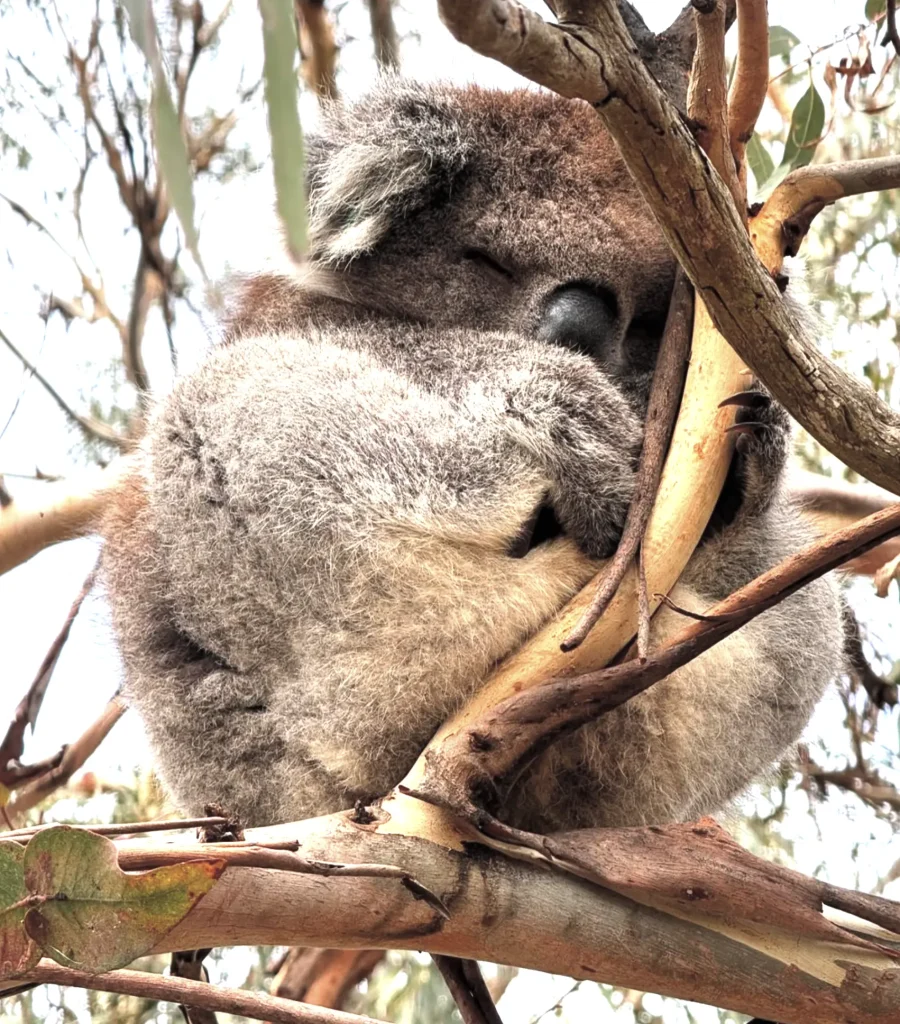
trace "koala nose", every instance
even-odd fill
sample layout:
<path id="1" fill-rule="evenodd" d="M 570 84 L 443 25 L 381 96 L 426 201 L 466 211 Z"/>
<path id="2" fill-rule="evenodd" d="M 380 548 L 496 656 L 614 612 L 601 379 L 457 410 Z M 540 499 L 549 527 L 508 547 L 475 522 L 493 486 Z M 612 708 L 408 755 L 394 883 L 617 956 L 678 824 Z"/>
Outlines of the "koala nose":
<path id="1" fill-rule="evenodd" d="M 559 287 L 546 302 L 538 327 L 538 339 L 577 351 L 603 362 L 608 361 L 612 355 L 609 350 L 614 341 L 617 316 L 617 304 L 614 296 L 604 288 L 588 282 L 576 282 Z"/>

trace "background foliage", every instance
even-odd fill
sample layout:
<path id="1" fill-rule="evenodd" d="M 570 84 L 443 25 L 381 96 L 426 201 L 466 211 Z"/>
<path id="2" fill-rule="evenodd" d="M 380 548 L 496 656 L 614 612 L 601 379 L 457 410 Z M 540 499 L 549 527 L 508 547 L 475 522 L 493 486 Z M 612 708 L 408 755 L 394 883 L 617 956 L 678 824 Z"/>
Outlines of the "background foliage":
<path id="1" fill-rule="evenodd" d="M 138 427 L 147 402 L 202 357 L 212 340 L 226 271 L 281 264 L 275 206 L 286 215 L 292 247 L 302 247 L 303 227 L 298 198 L 300 140 L 289 109 L 273 112 L 274 148 L 266 125 L 265 84 L 284 74 L 293 51 L 280 36 L 263 47 L 262 19 L 277 3 L 188 2 L 56 4 L 48 0 L 0 0 L 0 35 L 5 51 L 0 94 L 0 470 L 15 495 L 37 494 L 47 478 L 109 460 Z M 869 667 L 845 678 L 820 708 L 797 757 L 769 784 L 756 787 L 728 822 L 745 846 L 841 884 L 900 896 L 900 714 L 897 709 L 896 583 L 886 602 L 874 599 L 869 580 L 850 586 Z M 897 55 L 884 41 L 884 0 L 814 5 L 771 2 L 771 75 L 769 101 L 749 153 L 757 194 L 763 198 L 793 166 L 900 152 Z M 844 201 L 818 217 L 806 246 L 806 280 L 829 328 L 821 340 L 827 351 L 898 407 L 899 196 L 895 191 Z M 302 124 L 314 132 L 320 95 L 357 95 L 381 68 L 509 85 L 513 76 L 456 46 L 425 7 L 355 0 L 327 5 L 329 37 L 316 36 L 316 3 L 297 0 L 303 62 L 295 69 Z M 97 553 L 94 541 L 82 541 L 49 551 L 0 580 L 0 620 L 6 624 L 0 668 L 0 724 L 25 691 Z M 126 715 L 84 769 L 26 817 L 28 821 L 134 821 L 170 813 L 148 770 L 140 727 Z M 485 973 L 507 1020 L 718 1021 L 740 1017 L 655 996 L 490 966 Z M 101 595 L 90 596 L 58 661 L 26 760 L 49 756 L 95 718 L 118 684 L 119 668 L 106 633 Z M 426 956 L 393 953 L 352 996 L 348 1007 L 399 1022 L 456 1020 L 452 1001 Z M 2 1021 L 176 1021 L 176 1006 L 49 986 L 0 1003 Z M 270 984 L 283 950 L 214 950 L 207 962 L 212 980 L 259 989 Z M 836 478 L 847 471 L 806 436 L 798 438 L 798 464 Z M 679 5 L 637 5 L 661 29 Z M 158 958 L 137 965 L 161 972 L 169 961 Z"/>

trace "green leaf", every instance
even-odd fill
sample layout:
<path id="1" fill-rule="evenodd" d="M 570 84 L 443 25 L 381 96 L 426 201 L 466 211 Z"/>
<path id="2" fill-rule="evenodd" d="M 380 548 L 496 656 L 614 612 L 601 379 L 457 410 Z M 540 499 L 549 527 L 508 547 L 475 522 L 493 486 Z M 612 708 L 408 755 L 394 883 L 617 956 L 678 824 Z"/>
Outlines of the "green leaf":
<path id="1" fill-rule="evenodd" d="M 28 896 L 24 878 L 24 866 L 25 848 L 13 841 L 0 841 L 0 981 L 25 973 L 37 964 L 41 955 L 40 950 L 24 931 L 25 905 L 17 906 Z"/>
<path id="2" fill-rule="evenodd" d="M 874 21 L 876 17 L 880 15 L 886 11 L 886 0 L 867 0 L 865 7 L 865 16 L 868 21 Z"/>
<path id="3" fill-rule="evenodd" d="M 289 250 L 296 259 L 301 257 L 306 248 L 307 224 L 304 147 L 297 105 L 298 81 L 294 66 L 297 53 L 297 41 L 291 0 L 258 0 L 263 29 L 264 61 L 263 70 L 278 211 L 285 228 Z"/>
<path id="4" fill-rule="evenodd" d="M 791 50 L 800 44 L 799 38 L 787 29 L 779 25 L 774 25 L 769 27 L 769 57 L 781 56 L 787 64 Z"/>
<path id="5" fill-rule="evenodd" d="M 205 273 L 199 252 L 198 235 L 195 225 L 195 208 L 192 187 L 192 172 L 179 117 L 170 93 L 158 44 L 156 25 L 149 0 L 122 0 L 129 13 L 129 24 L 132 38 L 144 54 L 151 69 L 153 81 L 151 108 L 154 130 L 154 139 L 160 174 L 168 191 L 169 198 L 182 226 L 186 244 L 200 270 Z"/>
<path id="6" fill-rule="evenodd" d="M 793 112 L 791 124 L 781 164 L 789 169 L 805 166 L 812 160 L 816 148 L 814 144 L 822 136 L 825 122 L 825 105 L 820 95 L 812 84 L 798 102 Z"/>
<path id="7" fill-rule="evenodd" d="M 746 158 L 755 181 L 757 191 L 761 190 L 764 185 L 774 171 L 774 163 L 771 156 L 759 137 L 758 134 L 754 134 L 747 145 L 746 150 Z"/>
<path id="8" fill-rule="evenodd" d="M 32 905 L 24 917 L 25 932 L 50 956 L 62 965 L 98 973 L 120 968 L 146 953 L 192 909 L 214 884 L 224 868 L 223 860 L 193 861 L 134 874 L 125 873 L 118 867 L 116 845 L 106 838 L 83 830 L 59 825 L 40 832 L 31 839 L 24 853 L 24 874 Z"/>

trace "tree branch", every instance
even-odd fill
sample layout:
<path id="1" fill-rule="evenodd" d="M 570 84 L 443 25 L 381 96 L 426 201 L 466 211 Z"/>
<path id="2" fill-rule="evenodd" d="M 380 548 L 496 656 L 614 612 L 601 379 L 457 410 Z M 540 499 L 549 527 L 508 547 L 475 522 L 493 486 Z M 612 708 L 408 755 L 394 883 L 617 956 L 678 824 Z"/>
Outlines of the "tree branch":
<path id="1" fill-rule="evenodd" d="M 594 673 L 543 680 L 519 692 L 507 693 L 486 683 L 494 700 L 467 708 L 441 729 L 401 784 L 402 790 L 479 822 L 482 808 L 493 814 L 502 806 L 509 790 L 525 766 L 551 742 L 633 698 L 814 579 L 881 543 L 885 538 L 900 535 L 900 502 L 794 554 L 708 610 L 699 621 L 692 621 L 643 662 L 634 659 Z"/>
<path id="2" fill-rule="evenodd" d="M 711 825 L 599 830 L 573 834 L 585 844 L 577 858 L 589 864 L 587 848 L 598 851 L 593 863 L 607 866 L 605 884 L 572 878 L 573 848 L 560 844 L 566 837 L 531 837 L 548 843 L 554 854 L 518 849 L 515 860 L 485 850 L 474 861 L 464 844 L 467 839 L 440 810 L 419 804 L 414 815 L 418 834 L 408 831 L 410 799 L 399 797 L 371 810 L 377 821 L 357 826 L 350 812 L 248 832 L 248 841 L 259 843 L 296 842 L 305 858 L 392 863 L 441 896 L 451 913 L 448 919 L 388 878 L 352 877 L 329 879 L 310 874 L 228 865 L 215 886 L 156 947 L 156 952 L 239 944 L 306 945 L 353 948 L 412 948 L 469 959 L 489 960 L 707 1002 L 787 1024 L 809 1024 L 809 1006 L 815 1006 L 817 1024 L 892 1024 L 900 994 L 896 935 L 869 931 L 866 940 L 833 925 L 817 909 L 826 896 L 835 905 L 853 897 L 748 855 Z M 898 924 L 896 903 L 861 895 L 853 913 Z M 134 864 L 169 843 L 125 840 L 116 845 Z M 727 913 L 729 887 L 733 883 L 742 894 L 733 914 Z M 652 879 L 670 895 L 653 905 Z M 639 885 L 625 892 L 636 866 L 643 864 Z M 556 857 L 568 861 L 565 872 L 547 869 Z M 687 897 L 706 885 L 714 900 Z M 778 907 L 777 927 L 766 923 Z"/>
<path id="3" fill-rule="evenodd" d="M 332 26 L 323 0 L 295 0 L 295 12 L 297 20 L 299 50 L 301 57 L 301 71 L 308 86 L 321 99 L 335 100 L 338 96 L 336 80 L 336 64 L 338 51 Z"/>
<path id="4" fill-rule="evenodd" d="M 809 166 L 792 171 L 777 187 L 750 223 L 750 235 L 755 249 L 767 267 L 780 266 L 785 256 L 795 256 L 815 216 L 827 206 L 842 198 L 871 191 L 882 191 L 900 187 L 900 155 L 826 165 Z"/>
<path id="5" fill-rule="evenodd" d="M 676 256 L 708 306 L 717 327 L 770 390 L 820 443 L 863 476 L 895 492 L 900 492 L 900 418 L 866 384 L 845 373 L 818 351 L 813 340 L 798 332 L 791 313 L 772 278 L 755 255 L 725 185 L 711 169 L 679 113 L 640 62 L 613 0 L 594 0 L 595 25 L 549 25 L 539 17 L 502 0 L 442 0 L 442 16 L 457 38 L 556 92 L 589 100 L 603 117 L 643 195 L 659 221 Z"/>
<path id="6" fill-rule="evenodd" d="M 118 491 L 126 465 L 123 459 L 107 469 L 88 472 L 81 477 L 43 485 L 39 501 L 11 500 L 0 507 L 0 575 L 28 560 L 47 546 L 94 532 L 113 495 Z"/>
<path id="7" fill-rule="evenodd" d="M 75 412 L 40 372 L 13 343 L 4 332 L 0 329 L 0 339 L 22 364 L 25 369 L 38 381 L 66 416 L 82 433 L 89 440 L 97 440 L 115 447 L 120 450 L 125 450 L 133 445 L 131 440 L 119 434 L 105 424 L 91 417 L 81 415 Z"/>
<path id="8" fill-rule="evenodd" d="M 303 1004 L 242 989 L 226 989 L 203 982 L 131 970 L 114 971 L 98 975 L 61 966 L 49 960 L 43 961 L 20 980 L 25 983 L 62 985 L 136 996 L 244 1016 L 277 1024 L 380 1024 L 373 1018 Z"/>
<path id="9" fill-rule="evenodd" d="M 750 141 L 767 94 L 769 82 L 769 52 L 767 6 L 766 0 L 737 0 L 738 42 L 735 70 L 728 100 L 728 133 L 730 146 L 739 179 L 746 193 L 746 145 Z"/>

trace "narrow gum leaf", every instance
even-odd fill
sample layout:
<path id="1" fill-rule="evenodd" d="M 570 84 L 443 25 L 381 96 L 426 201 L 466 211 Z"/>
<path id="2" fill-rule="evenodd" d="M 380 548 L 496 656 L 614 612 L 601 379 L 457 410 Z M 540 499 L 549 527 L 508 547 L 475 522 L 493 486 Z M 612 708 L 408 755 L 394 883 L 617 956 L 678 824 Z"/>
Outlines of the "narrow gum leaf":
<path id="1" fill-rule="evenodd" d="M 297 50 L 297 41 L 291 0 L 258 0 L 263 29 L 264 65 L 263 71 L 278 212 L 284 226 L 288 245 L 292 256 L 299 260 L 305 251 L 307 235 L 307 221 L 304 147 L 297 105 L 298 81 L 294 66 Z"/>

